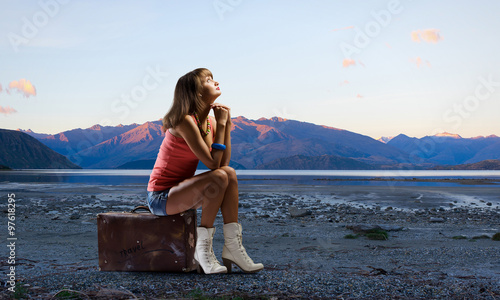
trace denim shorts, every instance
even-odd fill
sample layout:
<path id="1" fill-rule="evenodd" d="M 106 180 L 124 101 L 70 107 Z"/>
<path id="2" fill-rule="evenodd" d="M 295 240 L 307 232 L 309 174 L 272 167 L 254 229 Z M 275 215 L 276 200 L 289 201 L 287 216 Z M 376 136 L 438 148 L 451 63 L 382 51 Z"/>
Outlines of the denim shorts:
<path id="1" fill-rule="evenodd" d="M 153 214 L 159 216 L 167 216 L 166 209 L 166 205 L 168 197 L 169 189 L 162 191 L 147 191 L 148 196 L 147 198 L 148 206 Z"/>

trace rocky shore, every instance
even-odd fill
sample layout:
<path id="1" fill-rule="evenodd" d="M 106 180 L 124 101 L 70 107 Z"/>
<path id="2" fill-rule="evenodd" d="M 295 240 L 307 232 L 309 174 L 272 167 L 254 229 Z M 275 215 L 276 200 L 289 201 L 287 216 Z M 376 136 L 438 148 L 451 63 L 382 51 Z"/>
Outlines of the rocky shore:
<path id="1" fill-rule="evenodd" d="M 2 194 L 16 193 L 16 297 L 37 299 L 68 298 L 74 296 L 78 299 L 166 299 L 215 297 L 261 299 L 319 298 L 340 299 L 500 299 L 500 242 L 493 239 L 494 234 L 500 232 L 500 189 L 494 186 L 478 187 L 468 185 L 463 187 L 333 186 L 268 185 L 240 184 L 240 219 L 244 232 L 244 244 L 253 260 L 264 263 L 266 269 L 256 274 L 237 273 L 212 276 L 193 274 L 139 272 L 99 272 L 98 264 L 96 213 L 112 211 L 126 211 L 145 202 L 144 186 L 108 186 L 65 184 L 1 184 Z M 0 297 L 14 297 L 7 289 L 8 250 L 0 251 L 1 260 Z M 219 216 L 216 222 L 217 231 L 214 248 L 219 259 L 223 245 L 222 220 Z M 7 200 L 0 203 L 3 219 L 7 224 Z M 379 233 L 378 238 L 367 233 Z"/>

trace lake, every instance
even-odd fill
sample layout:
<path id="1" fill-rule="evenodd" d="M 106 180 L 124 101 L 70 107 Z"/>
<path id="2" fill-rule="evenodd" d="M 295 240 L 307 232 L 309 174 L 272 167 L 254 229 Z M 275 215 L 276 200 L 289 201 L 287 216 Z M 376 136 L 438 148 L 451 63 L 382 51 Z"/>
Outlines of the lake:
<path id="1" fill-rule="evenodd" d="M 456 179 L 488 179 L 488 186 L 492 183 L 500 183 L 500 170 L 495 170 L 237 170 L 239 184 L 294 184 L 317 185 L 387 185 L 389 181 L 391 185 L 418 186 L 456 186 L 461 184 L 456 182 Z M 151 170 L 82 169 L 78 170 L 58 169 L 33 169 L 29 170 L 0 171 L 0 182 L 5 183 L 13 182 L 24 183 L 77 183 L 103 185 L 147 185 Z M 486 184 L 479 181 L 472 185 L 480 186 Z M 196 173 L 206 172 L 206 170 L 200 170 Z"/>

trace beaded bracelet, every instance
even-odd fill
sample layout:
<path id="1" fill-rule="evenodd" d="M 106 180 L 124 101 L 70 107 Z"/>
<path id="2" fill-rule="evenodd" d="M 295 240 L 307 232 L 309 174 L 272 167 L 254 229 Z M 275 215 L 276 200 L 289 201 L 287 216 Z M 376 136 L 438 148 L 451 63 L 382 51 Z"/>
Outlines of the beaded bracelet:
<path id="1" fill-rule="evenodd" d="M 226 148 L 226 146 L 222 144 L 217 143 L 213 143 L 212 145 L 212 149 L 223 150 L 227 149 Z"/>

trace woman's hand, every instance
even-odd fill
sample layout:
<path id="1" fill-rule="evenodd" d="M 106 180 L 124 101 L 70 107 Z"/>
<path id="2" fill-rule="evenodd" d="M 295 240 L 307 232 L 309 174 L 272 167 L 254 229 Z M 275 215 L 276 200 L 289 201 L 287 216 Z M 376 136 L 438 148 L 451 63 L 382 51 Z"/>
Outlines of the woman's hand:
<path id="1" fill-rule="evenodd" d="M 230 108 L 221 104 L 220 104 L 214 103 L 216 104 L 212 104 L 211 106 L 214 112 L 215 118 L 218 124 L 222 124 L 225 125 L 230 117 Z"/>
<path id="2" fill-rule="evenodd" d="M 224 108 L 229 111 L 230 111 L 230 107 L 227 106 L 219 103 L 215 103 L 211 104 L 211 107 L 212 109 L 216 107 L 220 107 Z"/>

